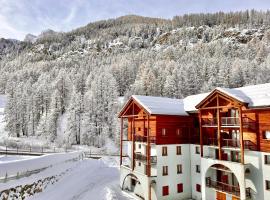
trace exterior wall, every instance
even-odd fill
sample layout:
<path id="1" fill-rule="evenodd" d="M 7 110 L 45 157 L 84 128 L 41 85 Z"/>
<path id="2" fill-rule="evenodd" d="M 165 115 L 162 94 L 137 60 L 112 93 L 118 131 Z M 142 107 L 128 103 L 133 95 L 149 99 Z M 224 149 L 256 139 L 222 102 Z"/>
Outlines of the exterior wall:
<path id="1" fill-rule="evenodd" d="M 197 173 L 196 170 L 196 165 L 200 165 L 201 168 L 201 158 L 200 154 L 197 154 L 196 151 L 196 147 L 199 147 L 200 150 L 200 145 L 195 145 L 191 144 L 190 147 L 191 166 L 191 186 L 192 198 L 196 200 L 200 200 L 202 196 L 201 197 L 201 192 L 197 192 L 196 189 L 196 184 L 200 184 L 201 186 L 201 173 Z M 201 190 L 203 189 L 202 187 Z"/>
<path id="2" fill-rule="evenodd" d="M 191 162 L 190 157 L 190 144 L 181 144 L 183 145 L 157 145 L 157 180 L 156 195 L 159 200 L 165 200 L 186 199 L 191 198 L 192 194 L 191 193 L 191 180 L 190 171 L 191 167 L 190 166 Z M 162 186 L 169 186 L 169 196 L 162 196 Z M 162 146 L 167 146 L 168 150 L 168 156 L 162 156 Z M 177 184 L 183 183 L 183 193 L 177 193 Z M 163 177 L 162 173 L 163 169 L 161 168 L 164 166 L 168 166 L 168 175 Z M 177 174 L 177 164 L 182 164 L 182 174 Z M 182 155 L 176 155 L 176 146 L 181 146 Z"/>
<path id="3" fill-rule="evenodd" d="M 266 190 L 265 181 L 266 180 L 270 180 L 270 165 L 265 163 L 264 159 L 264 155 L 270 155 L 270 153 L 259 152 L 255 151 L 247 151 L 249 152 L 245 152 L 245 158 L 246 168 L 249 168 L 250 172 L 250 173 L 246 174 L 246 187 L 250 187 L 252 190 L 252 197 L 253 199 L 257 199 L 268 200 L 270 196 L 270 191 Z"/>

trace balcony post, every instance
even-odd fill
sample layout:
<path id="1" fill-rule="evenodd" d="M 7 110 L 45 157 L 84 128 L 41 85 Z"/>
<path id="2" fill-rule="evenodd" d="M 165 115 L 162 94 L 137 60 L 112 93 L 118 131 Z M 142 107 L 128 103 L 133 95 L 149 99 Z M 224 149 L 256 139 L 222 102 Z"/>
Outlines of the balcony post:
<path id="1" fill-rule="evenodd" d="M 222 160 L 222 156 L 221 141 L 221 120 L 220 116 L 219 101 L 219 97 L 217 94 L 217 119 L 218 125 L 217 129 L 218 127 L 217 132 L 218 132 L 217 135 L 218 133 L 217 139 L 218 137 L 218 148 L 219 160 Z"/>
<path id="2" fill-rule="evenodd" d="M 132 107 L 132 113 L 133 117 L 132 118 L 131 127 L 132 129 L 131 128 L 132 140 L 132 170 L 134 170 L 135 166 L 135 128 L 134 113 L 134 101 Z"/>
<path id="3" fill-rule="evenodd" d="M 150 157 L 151 153 L 150 140 L 150 128 L 149 115 L 147 115 L 147 147 L 146 151 L 147 155 L 147 176 L 151 176 L 151 166 Z"/>
<path id="4" fill-rule="evenodd" d="M 240 107 L 238 108 L 239 112 L 240 128 L 240 141 L 241 157 L 241 163 L 244 164 L 244 147 L 243 132 L 243 127 L 242 112 L 242 108 Z"/>
<path id="5" fill-rule="evenodd" d="M 120 167 L 122 164 L 122 160 L 123 152 L 122 148 L 123 150 L 123 117 L 121 117 L 121 121 L 120 132 Z"/>
<path id="6" fill-rule="evenodd" d="M 202 126 L 202 118 L 201 111 L 199 108 L 199 119 L 200 133 L 200 145 L 201 153 L 201 157 L 203 157 L 203 141 Z"/>

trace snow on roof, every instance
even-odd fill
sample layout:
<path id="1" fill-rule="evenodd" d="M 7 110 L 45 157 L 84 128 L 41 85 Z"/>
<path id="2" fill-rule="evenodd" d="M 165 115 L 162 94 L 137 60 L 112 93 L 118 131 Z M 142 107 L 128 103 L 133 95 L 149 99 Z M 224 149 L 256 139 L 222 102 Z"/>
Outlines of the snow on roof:
<path id="1" fill-rule="evenodd" d="M 187 112 L 198 111 L 195 107 L 197 105 L 207 97 L 211 93 L 203 93 L 201 94 L 188 96 L 183 99 L 175 99 L 163 97 L 157 97 L 147 96 L 133 95 L 132 97 L 151 114 L 176 115 L 187 115 Z M 249 107 L 259 107 L 270 106 L 270 82 L 265 84 L 254 85 L 237 88 L 222 88 L 218 87 L 215 89 L 234 98 L 243 103 L 247 103 Z"/>
<path id="2" fill-rule="evenodd" d="M 184 104 L 182 99 L 177 99 L 162 97 L 144 96 L 136 95 L 132 95 L 133 98 L 151 114 L 154 114 L 159 115 L 157 114 L 164 115 L 177 115 L 184 116 L 188 115 L 184 108 Z"/>
<path id="3" fill-rule="evenodd" d="M 216 88 L 219 90 L 234 98 L 235 98 L 242 102 L 248 103 L 248 106 L 251 107 L 257 107 L 270 106 L 270 83 L 268 83 L 264 84 L 254 85 L 237 88 L 231 88 L 233 89 L 225 88 Z"/>
<path id="4" fill-rule="evenodd" d="M 211 93 L 202 93 L 200 94 L 188 96 L 182 100 L 184 100 L 184 108 L 186 112 L 190 112 L 198 110 L 194 107 L 197 105 Z"/>

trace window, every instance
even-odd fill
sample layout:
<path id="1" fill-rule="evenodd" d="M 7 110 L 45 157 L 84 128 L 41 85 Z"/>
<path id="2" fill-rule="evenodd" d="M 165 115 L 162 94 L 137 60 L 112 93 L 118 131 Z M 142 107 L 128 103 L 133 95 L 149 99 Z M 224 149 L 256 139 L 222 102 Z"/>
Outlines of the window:
<path id="1" fill-rule="evenodd" d="M 166 129 L 164 128 L 162 128 L 162 136 L 166 136 Z"/>
<path id="2" fill-rule="evenodd" d="M 169 195 L 169 186 L 163 186 L 162 191 L 162 195 L 165 196 Z"/>
<path id="3" fill-rule="evenodd" d="M 201 185 L 200 184 L 196 184 L 196 190 L 197 192 L 201 192 Z"/>
<path id="4" fill-rule="evenodd" d="M 179 164 L 177 166 L 177 174 L 181 174 L 182 172 L 182 166 L 183 165 Z"/>
<path id="5" fill-rule="evenodd" d="M 270 164 L 270 155 L 266 155 L 264 156 L 265 160 L 265 164 Z"/>
<path id="6" fill-rule="evenodd" d="M 139 161 L 138 166 L 141 166 L 141 162 L 140 163 Z"/>
<path id="7" fill-rule="evenodd" d="M 183 135 L 182 134 L 182 128 L 178 128 L 176 131 L 176 135 L 179 136 Z"/>
<path id="8" fill-rule="evenodd" d="M 265 181 L 266 185 L 266 190 L 270 190 L 270 181 L 268 180 Z"/>
<path id="9" fill-rule="evenodd" d="M 200 154 L 200 147 L 198 146 L 196 146 L 195 149 L 196 154 Z"/>
<path id="10" fill-rule="evenodd" d="M 266 130 L 265 132 L 264 130 L 263 138 L 269 140 L 270 140 L 270 130 Z"/>
<path id="11" fill-rule="evenodd" d="M 138 148 L 141 149 L 141 144 L 140 145 L 139 143 Z"/>
<path id="12" fill-rule="evenodd" d="M 199 173 L 200 173 L 200 165 L 196 165 L 196 172 Z"/>
<path id="13" fill-rule="evenodd" d="M 162 147 L 162 156 L 167 156 L 167 147 Z"/>
<path id="14" fill-rule="evenodd" d="M 177 155 L 181 155 L 181 146 L 177 146 L 176 149 L 176 153 Z"/>
<path id="15" fill-rule="evenodd" d="M 183 184 L 181 183 L 179 184 L 177 184 L 177 189 L 178 193 L 182 193 L 183 191 Z"/>
<path id="16" fill-rule="evenodd" d="M 169 175 L 168 174 L 168 166 L 163 166 L 163 176 Z"/>
<path id="17" fill-rule="evenodd" d="M 138 131 L 141 131 L 141 129 L 142 128 L 138 127 Z"/>

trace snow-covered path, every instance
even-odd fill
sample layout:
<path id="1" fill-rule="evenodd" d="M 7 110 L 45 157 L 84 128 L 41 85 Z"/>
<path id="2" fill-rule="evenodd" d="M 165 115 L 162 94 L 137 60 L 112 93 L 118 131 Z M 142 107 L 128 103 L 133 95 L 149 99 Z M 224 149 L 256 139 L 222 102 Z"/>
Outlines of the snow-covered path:
<path id="1" fill-rule="evenodd" d="M 77 162 L 72 169 L 66 175 L 53 185 L 51 185 L 47 188 L 41 193 L 37 194 L 29 199 L 34 200 L 48 200 L 46 199 L 55 200 L 63 199 L 66 200 L 123 200 L 132 199 L 121 192 L 119 184 L 119 169 L 115 166 L 110 166 L 111 161 L 107 162 L 102 160 L 97 160 L 88 159 Z"/>

